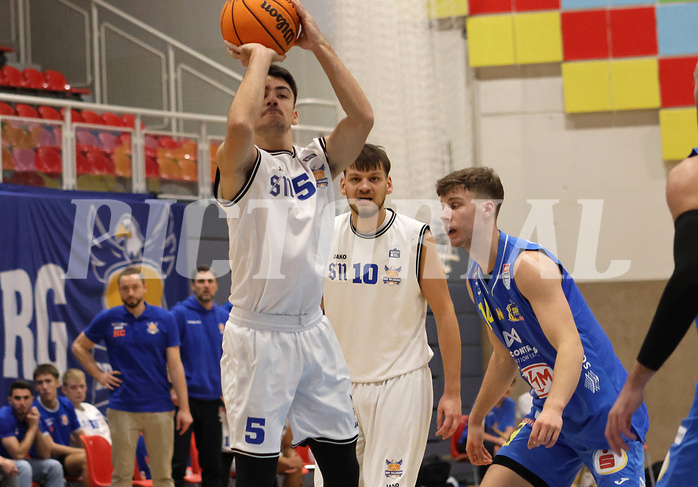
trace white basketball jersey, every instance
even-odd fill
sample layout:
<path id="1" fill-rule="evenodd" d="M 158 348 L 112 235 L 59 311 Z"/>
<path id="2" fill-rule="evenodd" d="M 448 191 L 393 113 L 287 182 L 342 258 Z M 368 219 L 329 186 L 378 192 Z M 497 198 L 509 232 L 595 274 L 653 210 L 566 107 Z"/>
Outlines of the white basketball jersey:
<path id="1" fill-rule="evenodd" d="M 89 403 L 83 402 L 81 404 L 82 410 L 75 408 L 76 414 L 82 430 L 88 435 L 97 435 L 106 438 L 110 443 L 112 442 L 109 427 L 104 416 L 96 407 Z"/>
<path id="2" fill-rule="evenodd" d="M 419 285 L 420 261 L 424 236 L 428 226 L 413 219 L 400 215 L 388 209 L 385 223 L 371 235 L 360 234 L 351 224 L 351 213 L 340 214 L 336 219 L 324 290 L 324 309 L 334 329 L 347 362 L 352 382 L 375 382 L 385 380 L 417 369 L 426 365 L 434 354 L 428 346 L 425 324 L 427 303 Z"/>
<path id="3" fill-rule="evenodd" d="M 233 201 L 222 201 L 216 187 L 216 195 L 227 216 L 229 231 L 229 256 L 232 274 L 230 301 L 235 307 L 264 314 L 299 316 L 314 312 L 320 306 L 324 273 L 333 228 L 334 212 L 334 190 L 326 155 L 324 138 L 318 138 L 305 148 L 293 147 L 292 151 L 267 151 L 257 148 L 258 155 L 249 179 Z"/>

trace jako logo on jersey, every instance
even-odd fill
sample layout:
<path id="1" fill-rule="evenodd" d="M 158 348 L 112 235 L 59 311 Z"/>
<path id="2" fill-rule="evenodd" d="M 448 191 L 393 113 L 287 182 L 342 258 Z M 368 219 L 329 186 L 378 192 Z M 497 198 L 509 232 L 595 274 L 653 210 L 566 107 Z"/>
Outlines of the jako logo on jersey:
<path id="1" fill-rule="evenodd" d="M 386 463 L 387 467 L 386 466 L 385 474 L 386 478 L 395 477 L 400 477 L 403 475 L 403 471 L 401 467 L 404 460 L 395 461 L 386 459 Z"/>
<path id="2" fill-rule="evenodd" d="M 511 289 L 510 288 L 510 264 L 504 264 L 503 266 L 502 279 L 504 285 L 507 290 Z"/>
<path id="3" fill-rule="evenodd" d="M 333 259 L 338 260 L 344 260 L 348 257 L 347 256 L 346 254 L 334 254 L 334 255 Z"/>
<path id="4" fill-rule="evenodd" d="M 401 281 L 399 274 L 401 270 L 401 267 L 396 268 L 387 266 L 384 266 L 386 274 L 383 278 L 383 283 L 391 285 L 399 285 Z"/>
<path id="5" fill-rule="evenodd" d="M 513 327 L 510 334 L 505 331 L 502 332 L 505 339 L 506 345 L 506 347 L 510 347 L 514 342 L 522 343 L 522 341 L 519 336 L 517 332 Z"/>
<path id="6" fill-rule="evenodd" d="M 158 326 L 157 323 L 153 322 L 149 322 L 147 325 L 147 332 L 150 334 L 155 334 L 159 332 Z"/>
<path id="7" fill-rule="evenodd" d="M 621 450 L 621 454 L 617 454 L 611 450 L 597 450 L 594 455 L 594 468 L 597 473 L 601 475 L 609 475 L 620 471 L 627 465 L 628 461 L 627 453 L 623 450 Z"/>
<path id="8" fill-rule="evenodd" d="M 508 321 L 514 322 L 523 321 L 524 317 L 520 314 L 518 306 L 512 301 L 506 307 L 508 315 Z"/>
<path id="9" fill-rule="evenodd" d="M 548 395 L 553 379 L 553 369 L 544 363 L 531 365 L 521 370 L 522 375 L 527 381 L 539 398 L 544 398 Z"/>
<path id="10" fill-rule="evenodd" d="M 389 258 L 400 258 L 400 250 L 399 250 L 395 248 L 390 250 L 389 251 Z"/>
<path id="11" fill-rule="evenodd" d="M 323 164 L 318 167 L 310 167 L 316 180 L 317 186 L 318 188 L 322 188 L 327 186 L 329 181 L 325 174 L 325 165 Z"/>

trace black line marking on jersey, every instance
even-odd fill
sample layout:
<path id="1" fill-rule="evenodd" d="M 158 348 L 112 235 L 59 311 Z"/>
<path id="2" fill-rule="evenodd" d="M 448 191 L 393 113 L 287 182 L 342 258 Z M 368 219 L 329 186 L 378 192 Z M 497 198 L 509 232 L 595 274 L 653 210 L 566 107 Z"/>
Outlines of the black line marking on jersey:
<path id="1" fill-rule="evenodd" d="M 216 180 L 214 184 L 214 197 L 224 206 L 232 206 L 240 201 L 244 196 L 252 185 L 261 163 L 261 153 L 259 149 L 257 151 L 257 156 L 251 173 L 245 184 L 231 202 L 218 197 L 218 186 L 220 183 L 220 171 L 217 167 Z"/>
<path id="2" fill-rule="evenodd" d="M 379 231 L 372 233 L 367 234 L 363 233 L 357 231 L 352 222 L 351 218 L 349 218 L 349 222 L 351 230 L 355 235 L 361 238 L 368 239 L 372 239 L 377 238 L 385 234 L 392 225 L 396 218 L 396 213 L 391 208 L 386 208 L 386 211 L 391 213 L 390 217 L 388 221 Z"/>
<path id="3" fill-rule="evenodd" d="M 271 32 L 267 29 L 263 23 L 254 13 L 248 6 L 246 1 L 244 0 L 240 0 L 243 4 L 247 8 L 249 12 L 257 21 L 262 28 L 266 31 L 269 36 L 280 49 L 280 50 L 285 52 L 284 48 L 276 39 Z"/>
<path id="4" fill-rule="evenodd" d="M 429 229 L 429 225 L 424 224 L 420 230 L 418 239 L 416 257 L 416 273 L 417 281 L 419 284 L 421 277 L 421 259 L 423 251 L 424 244 L 424 240 L 426 233 Z"/>

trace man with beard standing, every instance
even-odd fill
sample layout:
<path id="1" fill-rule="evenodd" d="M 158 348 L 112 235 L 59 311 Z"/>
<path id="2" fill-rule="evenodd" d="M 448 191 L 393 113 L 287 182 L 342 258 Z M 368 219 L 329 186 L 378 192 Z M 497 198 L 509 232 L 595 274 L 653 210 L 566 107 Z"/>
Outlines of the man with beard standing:
<path id="1" fill-rule="evenodd" d="M 198 265 L 195 277 L 191 279 L 191 288 L 194 294 L 174 307 L 171 311 L 177 324 L 181 345 L 181 356 L 184 367 L 189 396 L 188 401 L 193 419 L 192 427 L 183 434 L 175 436 L 172 463 L 172 473 L 176 487 L 183 487 L 191 441 L 191 434 L 194 433 L 202 472 L 202 487 L 220 487 L 221 461 L 220 446 L 222 442 L 222 427 L 219 412 L 222 402 L 220 361 L 222 353 L 222 337 L 228 314 L 213 301 L 218 288 L 217 280 L 208 265 Z"/>
<path id="2" fill-rule="evenodd" d="M 146 284 L 138 268 L 128 267 L 118 276 L 119 293 L 124 304 L 99 313 L 73 343 L 72 351 L 85 370 L 104 386 L 112 390 L 107 415 L 113 441 L 112 456 L 113 467 L 112 485 L 116 487 L 131 486 L 138 435 L 143 434 L 149 454 L 152 477 L 155 487 L 172 487 L 171 464 L 174 434 L 173 427 L 174 407 L 170 394 L 168 372 L 179 400 L 179 409 L 176 416 L 176 428 L 181 433 L 185 432 L 193 420 L 189 411 L 187 387 L 179 349 L 180 341 L 176 324 L 170 313 L 164 309 L 145 303 Z M 90 353 L 95 344 L 103 340 L 106 344 L 112 371 L 102 371 Z"/>

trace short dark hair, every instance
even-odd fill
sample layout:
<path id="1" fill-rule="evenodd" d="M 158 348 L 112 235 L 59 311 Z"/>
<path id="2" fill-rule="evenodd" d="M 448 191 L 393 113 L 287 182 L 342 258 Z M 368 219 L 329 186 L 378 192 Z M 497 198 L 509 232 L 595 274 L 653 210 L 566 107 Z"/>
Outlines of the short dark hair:
<path id="1" fill-rule="evenodd" d="M 145 280 L 141 273 L 141 271 L 138 267 L 130 266 L 125 269 L 119 273 L 117 280 L 117 284 L 119 285 L 122 277 L 130 275 L 138 275 L 141 279 L 144 284 Z"/>
<path id="2" fill-rule="evenodd" d="M 52 375 L 57 381 L 60 375 L 57 369 L 54 365 L 50 364 L 41 364 L 34 370 L 33 375 L 34 381 L 38 377 L 42 375 Z"/>
<path id="3" fill-rule="evenodd" d="M 205 273 L 211 271 L 211 267 L 209 265 L 203 264 L 198 264 L 196 268 L 196 272 L 194 276 L 195 277 L 192 277 L 191 281 L 193 284 L 196 280 L 196 276 L 200 273 Z M 215 275 L 214 273 L 214 277 L 216 277 Z"/>
<path id="4" fill-rule="evenodd" d="M 293 103 L 295 107 L 298 94 L 298 90 L 296 82 L 294 78 L 290 72 L 286 69 L 280 66 L 275 64 L 271 64 L 268 70 L 268 75 L 275 78 L 281 79 L 287 83 L 291 89 L 293 96 Z"/>
<path id="5" fill-rule="evenodd" d="M 19 389 L 25 390 L 29 390 L 32 395 L 34 391 L 34 387 L 32 383 L 28 381 L 20 379 L 16 379 L 10 386 L 8 396 L 12 396 L 14 390 Z"/>
<path id="6" fill-rule="evenodd" d="M 371 171 L 377 169 L 382 169 L 387 177 L 388 176 L 391 168 L 391 163 L 383 147 L 366 143 L 357 158 L 347 169 L 354 169 L 360 171 Z M 346 174 L 346 169 L 343 173 Z"/>
<path id="7" fill-rule="evenodd" d="M 453 172 L 438 180 L 436 184 L 436 191 L 438 196 L 442 197 L 456 190 L 468 191 L 478 198 L 483 198 L 497 200 L 496 209 L 496 215 L 498 215 L 501 204 L 504 198 L 504 189 L 500 179 L 496 172 L 492 168 L 484 167 L 470 167 Z"/>

